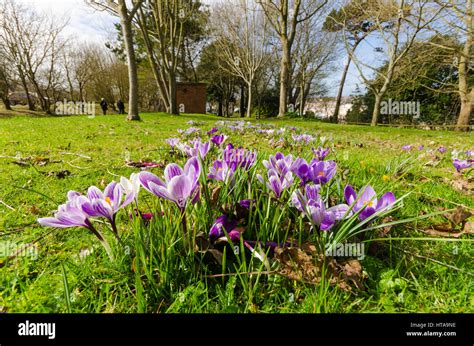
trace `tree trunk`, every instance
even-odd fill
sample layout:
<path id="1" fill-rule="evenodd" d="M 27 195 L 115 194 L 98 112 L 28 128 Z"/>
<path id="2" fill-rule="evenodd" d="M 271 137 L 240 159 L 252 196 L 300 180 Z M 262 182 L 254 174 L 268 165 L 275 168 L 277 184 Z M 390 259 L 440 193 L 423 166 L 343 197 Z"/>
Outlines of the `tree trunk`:
<path id="1" fill-rule="evenodd" d="M 3 102 L 6 109 L 7 110 L 12 110 L 11 105 L 11 103 L 8 97 L 9 96 L 4 96 L 6 97 L 2 97 L 2 102 Z"/>
<path id="2" fill-rule="evenodd" d="M 335 123 L 338 123 L 338 119 L 339 113 L 342 97 L 344 87 L 347 76 L 348 71 L 351 61 L 352 60 L 350 54 L 345 65 L 340 83 L 335 106 L 334 112 L 331 120 Z"/>
<path id="3" fill-rule="evenodd" d="M 469 88 L 468 75 L 469 77 L 470 54 L 474 42 L 472 36 L 468 36 L 463 48 L 461 56 L 459 60 L 458 73 L 459 76 L 458 81 L 458 86 L 461 103 L 461 108 L 456 127 L 456 131 L 467 131 L 469 128 L 470 121 L 474 100 L 474 87 Z M 471 15 L 466 18 L 466 23 L 468 28 L 473 29 L 472 16 L 472 11 Z M 472 8 L 472 1 L 467 1 L 467 5 Z"/>
<path id="4" fill-rule="evenodd" d="M 127 120 L 131 121 L 140 120 L 138 109 L 138 86 L 137 65 L 133 43 L 132 20 L 129 16 L 125 0 L 121 0 L 119 3 L 120 19 L 126 54 L 127 58 L 129 83 L 129 92 L 128 113 Z"/>
<path id="5" fill-rule="evenodd" d="M 334 111 L 332 118 L 332 122 L 337 123 L 338 123 L 339 112 L 342 98 L 343 91 L 345 84 L 345 83 L 347 76 L 348 70 L 350 66 L 352 59 L 352 55 L 355 51 L 358 46 L 362 41 L 362 39 L 358 38 L 355 42 L 350 53 L 348 54 L 348 58 L 344 67 L 344 68 L 340 83 Z"/>
<path id="6" fill-rule="evenodd" d="M 291 57 L 290 54 L 290 45 L 288 39 L 281 38 L 282 48 L 282 57 L 281 61 L 280 82 L 279 109 L 278 117 L 284 117 L 286 113 L 287 109 L 288 84 L 289 80 L 290 62 Z"/>
<path id="7" fill-rule="evenodd" d="M 169 72 L 169 81 L 170 101 L 170 106 L 169 113 L 173 115 L 179 115 L 179 111 L 177 103 L 176 86 L 176 77 L 174 73 L 175 72 Z"/>
<path id="8" fill-rule="evenodd" d="M 457 131 L 468 131 L 474 103 L 474 89 L 472 89 L 470 95 L 468 95 L 465 99 L 461 101 L 461 107 L 460 112 L 457 123 L 456 130 Z"/>
<path id="9" fill-rule="evenodd" d="M 245 116 L 245 88 L 244 84 L 241 84 L 240 91 L 240 116 L 243 117 Z"/>
<path id="10" fill-rule="evenodd" d="M 26 80 L 26 78 L 23 72 L 19 72 L 22 85 L 26 95 L 27 100 L 28 108 L 30 111 L 34 111 L 35 110 L 35 106 L 34 103 L 31 98 Z"/>
<path id="11" fill-rule="evenodd" d="M 250 83 L 247 87 L 248 90 L 247 95 L 248 93 L 247 99 L 248 97 L 247 104 L 247 112 L 246 117 L 249 118 L 251 117 L 252 105 L 252 100 L 253 95 L 252 92 L 252 86 Z"/>
<path id="12" fill-rule="evenodd" d="M 222 99 L 219 99 L 218 104 L 218 115 L 219 117 L 223 117 L 223 104 Z"/>
<path id="13" fill-rule="evenodd" d="M 302 117 L 304 116 L 305 100 L 305 94 L 304 96 L 305 90 L 305 85 L 303 82 L 300 86 L 300 100 L 299 109 L 300 117 Z"/>
<path id="14" fill-rule="evenodd" d="M 375 102 L 373 111 L 372 116 L 371 126 L 376 126 L 378 122 L 379 114 L 380 116 L 380 111 L 381 103 L 383 95 L 379 94 L 376 94 L 375 97 Z"/>

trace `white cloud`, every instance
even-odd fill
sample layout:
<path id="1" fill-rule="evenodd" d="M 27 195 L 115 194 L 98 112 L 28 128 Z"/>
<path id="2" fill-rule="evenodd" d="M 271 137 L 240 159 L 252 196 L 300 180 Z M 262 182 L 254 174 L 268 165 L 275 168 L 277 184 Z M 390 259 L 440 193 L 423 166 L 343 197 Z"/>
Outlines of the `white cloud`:
<path id="1" fill-rule="evenodd" d="M 85 0 L 20 0 L 29 7 L 41 12 L 49 13 L 55 16 L 59 19 L 69 19 L 68 24 L 64 31 L 67 36 L 71 36 L 80 41 L 102 43 L 102 44 L 114 37 L 115 33 L 114 23 L 119 20 L 108 13 L 95 10 L 86 4 Z"/>

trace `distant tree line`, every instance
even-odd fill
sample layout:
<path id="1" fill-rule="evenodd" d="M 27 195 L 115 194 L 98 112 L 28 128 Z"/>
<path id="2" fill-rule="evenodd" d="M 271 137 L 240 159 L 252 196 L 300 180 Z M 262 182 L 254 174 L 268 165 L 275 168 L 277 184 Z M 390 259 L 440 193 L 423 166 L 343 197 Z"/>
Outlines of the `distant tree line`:
<path id="1" fill-rule="evenodd" d="M 38 13 L 12 0 L 5 0 L 0 7 L 0 97 L 6 108 L 10 108 L 9 91 L 22 89 L 27 96 L 29 106 L 51 113 L 52 101 L 67 95 L 70 99 L 87 100 L 102 96 L 112 101 L 120 97 L 129 103 L 128 120 L 139 120 L 139 110 L 160 109 L 172 114 L 179 114 L 176 98 L 177 82 L 185 81 L 208 83 L 208 101 L 219 116 L 231 116 L 237 108 L 241 116 L 254 117 L 297 115 L 303 117 L 308 101 L 328 95 L 327 79 L 334 76 L 339 60 L 344 60 L 338 86 L 331 121 L 338 122 L 348 72 L 351 67 L 356 70 L 363 87 L 353 98 L 353 106 L 346 118 L 376 125 L 381 122 L 414 122 L 413 117 L 391 117 L 382 110 L 384 100 L 421 101 L 421 116 L 417 122 L 456 124 L 458 130 L 465 130 L 471 123 L 474 100 L 473 65 L 474 37 L 472 0 L 248 0 L 216 1 L 208 6 L 197 0 L 84 0 L 92 7 L 117 17 L 117 37 L 105 47 L 79 43 L 62 35 L 66 22 Z"/>

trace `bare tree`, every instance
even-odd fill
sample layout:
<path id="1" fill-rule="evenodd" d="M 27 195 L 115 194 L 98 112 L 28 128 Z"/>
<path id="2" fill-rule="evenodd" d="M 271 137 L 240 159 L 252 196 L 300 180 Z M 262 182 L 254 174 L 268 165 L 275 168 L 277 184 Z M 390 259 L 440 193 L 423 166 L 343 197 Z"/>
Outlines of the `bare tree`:
<path id="1" fill-rule="evenodd" d="M 367 20 L 373 23 L 373 33 L 374 39 L 381 43 L 382 47 L 376 47 L 374 53 L 382 53 L 382 59 L 387 59 L 386 69 L 381 69 L 372 62 L 364 61 L 354 52 L 352 56 L 352 60 L 364 82 L 375 95 L 375 102 L 372 117 L 371 125 L 376 126 L 379 118 L 382 99 L 390 86 L 396 67 L 412 47 L 416 39 L 440 14 L 442 8 L 433 9 L 432 0 L 371 0 L 368 6 L 366 2 L 354 3 L 360 13 Z M 348 52 L 352 51 L 349 37 L 350 33 L 344 27 L 343 32 L 344 41 Z M 367 71 L 374 73 L 376 78 L 371 81 L 367 75 Z M 387 18 L 395 19 L 387 21 Z"/>
<path id="2" fill-rule="evenodd" d="M 300 24 L 308 20 L 318 13 L 328 2 L 328 0 L 258 0 L 262 7 L 273 28 L 279 37 L 281 46 L 280 86 L 279 117 L 284 116 L 287 110 L 288 84 L 289 85 L 291 66 L 291 53 L 296 34 Z"/>
<path id="3" fill-rule="evenodd" d="M 473 0 L 454 0 L 450 1 L 442 0 L 435 0 L 437 6 L 444 11 L 443 15 L 434 23 L 430 27 L 438 39 L 431 39 L 427 43 L 445 51 L 444 59 L 439 62 L 444 62 L 447 56 L 451 57 L 453 66 L 457 68 L 458 81 L 457 85 L 450 85 L 459 95 L 461 103 L 460 111 L 457 122 L 456 130 L 460 131 L 464 131 L 468 130 L 474 106 L 474 85 L 471 77 L 474 71 L 474 19 Z M 446 40 L 442 38 L 448 35 L 457 39 L 454 40 Z"/>
<path id="4" fill-rule="evenodd" d="M 263 13 L 253 0 L 239 0 L 231 4 L 222 2 L 213 7 L 212 26 L 216 44 L 220 53 L 226 62 L 221 68 L 229 70 L 228 72 L 240 78 L 245 82 L 247 89 L 247 111 L 246 116 L 250 117 L 252 113 L 253 95 L 254 84 L 258 72 L 266 63 L 269 60 L 270 54 L 267 43 L 268 23 Z"/>
<path id="5" fill-rule="evenodd" d="M 60 76 L 57 70 L 57 60 L 64 45 L 61 34 L 67 22 L 58 20 L 50 16 L 38 13 L 12 0 L 6 0 L 1 8 L 0 25 L 0 39 L 4 45 L 3 51 L 7 54 L 9 62 L 17 67 L 18 73 L 28 98 L 30 109 L 34 107 L 29 96 L 28 83 L 32 85 L 43 111 L 49 114 Z"/>
<path id="6" fill-rule="evenodd" d="M 341 33 L 344 29 L 344 31 L 347 42 L 346 47 L 348 56 L 344 66 L 337 94 L 335 108 L 331 120 L 337 124 L 339 112 L 344 88 L 349 68 L 352 61 L 352 57 L 359 46 L 370 34 L 375 28 L 374 24 L 364 14 L 369 6 L 377 6 L 377 2 L 362 0 L 351 0 L 339 9 L 335 9 L 328 15 L 324 24 L 325 31 Z M 388 12 L 386 17 L 379 19 L 387 22 L 393 19 Z"/>
<path id="7" fill-rule="evenodd" d="M 160 92 L 160 95 L 168 113 L 178 115 L 179 111 L 176 99 L 176 93 L 177 73 L 185 34 L 184 29 L 185 22 L 192 16 L 193 5 L 193 1 L 185 0 L 149 0 L 138 10 L 138 26 L 141 32 L 143 40 L 147 53 L 148 60 L 153 72 L 154 77 Z"/>
<path id="8" fill-rule="evenodd" d="M 3 61 L 0 54 L 0 98 L 4 105 L 6 110 L 12 110 L 11 103 L 9 98 L 9 94 L 13 89 L 14 80 L 13 80 L 11 71 L 10 70 L 8 64 Z"/>
<path id="9" fill-rule="evenodd" d="M 321 18 L 315 16 L 301 24 L 295 39 L 294 47 L 292 55 L 292 62 L 291 77 L 289 85 L 289 103 L 294 105 L 299 109 L 300 115 L 303 115 L 305 106 L 309 95 L 311 94 L 314 80 L 317 75 L 321 80 L 329 70 L 332 64 L 332 58 L 336 51 L 336 35 L 328 32 L 321 34 L 322 23 Z"/>
<path id="10" fill-rule="evenodd" d="M 132 23 L 137 12 L 141 7 L 144 1 L 145 0 L 132 0 L 130 9 L 128 8 L 126 0 L 86 0 L 87 3 L 95 8 L 106 11 L 120 18 L 120 23 L 124 40 L 124 44 L 127 58 L 129 85 L 129 107 L 127 120 L 140 120 L 138 106 L 138 78 L 136 57 L 135 53 Z"/>

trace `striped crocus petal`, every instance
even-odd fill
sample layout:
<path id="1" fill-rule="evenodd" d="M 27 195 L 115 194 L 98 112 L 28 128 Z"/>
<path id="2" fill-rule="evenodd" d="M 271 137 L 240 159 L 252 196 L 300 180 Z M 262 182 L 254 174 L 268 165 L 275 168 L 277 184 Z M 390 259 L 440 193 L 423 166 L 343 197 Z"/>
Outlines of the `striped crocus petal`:
<path id="1" fill-rule="evenodd" d="M 113 209 L 112 205 L 105 200 L 97 199 L 96 199 L 92 201 L 92 206 L 97 216 L 107 217 L 105 218 L 111 219 L 115 213 L 114 209 Z"/>
<path id="2" fill-rule="evenodd" d="M 63 221 L 65 220 L 60 220 L 56 218 L 52 217 L 47 217 L 49 218 L 39 218 L 37 222 L 46 227 L 63 228 L 75 227 L 79 226 L 74 223 Z"/>
<path id="3" fill-rule="evenodd" d="M 304 210 L 304 206 L 306 205 L 306 201 L 304 197 L 301 193 L 300 191 L 294 191 L 292 194 L 291 199 L 293 204 L 299 211 L 303 212 Z"/>
<path id="4" fill-rule="evenodd" d="M 153 193 L 150 188 L 150 184 L 152 183 L 159 186 L 166 187 L 166 184 L 159 178 L 155 175 L 149 172 L 140 172 L 139 175 L 139 180 L 142 186 L 147 190 L 152 193 Z"/>
<path id="5" fill-rule="evenodd" d="M 306 185 L 305 190 L 307 199 L 317 200 L 319 197 L 319 192 L 321 188 L 321 186 L 319 185 Z"/>
<path id="6" fill-rule="evenodd" d="M 167 165 L 164 172 L 164 175 L 166 183 L 169 183 L 173 177 L 178 176 L 183 174 L 183 169 L 178 165 L 174 163 L 170 163 L 172 164 Z"/>
<path id="7" fill-rule="evenodd" d="M 313 222 L 315 224 L 319 226 L 322 224 L 326 216 L 326 214 L 324 206 L 322 202 L 320 201 L 319 201 L 308 206 L 309 215 Z"/>
<path id="8" fill-rule="evenodd" d="M 148 190 L 153 194 L 161 198 L 163 198 L 167 200 L 172 200 L 172 198 L 168 191 L 167 187 L 166 186 L 158 185 L 153 182 L 150 182 L 149 185 L 149 189 L 146 190 Z"/>
<path id="9" fill-rule="evenodd" d="M 94 186 L 92 186 L 88 189 L 87 196 L 90 200 L 97 199 L 104 199 L 104 195 L 102 191 L 98 188 Z"/>
<path id="10" fill-rule="evenodd" d="M 192 177 L 193 181 L 197 181 L 199 178 L 201 170 L 198 158 L 194 157 L 191 157 L 186 163 L 184 167 L 184 174 Z"/>
<path id="11" fill-rule="evenodd" d="M 73 190 L 69 191 L 68 191 L 67 195 L 68 201 L 71 201 L 75 199 L 80 196 L 82 195 L 79 192 L 75 191 L 71 191 Z"/>
<path id="12" fill-rule="evenodd" d="M 333 215 L 335 220 L 340 220 L 351 215 L 350 207 L 348 205 L 344 204 L 339 204 L 328 209 L 327 211 Z"/>
<path id="13" fill-rule="evenodd" d="M 282 185 L 279 177 L 274 175 L 270 175 L 272 176 L 269 176 L 269 180 L 268 185 L 267 183 L 268 188 L 272 190 L 278 199 L 281 195 L 282 191 Z"/>
<path id="14" fill-rule="evenodd" d="M 121 185 L 115 182 L 112 182 L 105 188 L 104 193 L 106 202 L 110 205 L 114 213 L 118 211 L 121 207 L 121 203 L 123 198 L 123 191 Z"/>
<path id="15" fill-rule="evenodd" d="M 180 176 L 176 176 L 169 182 L 168 187 L 168 192 L 172 200 L 177 204 L 179 208 L 184 208 L 193 190 L 193 183 L 190 177 L 185 175 Z"/>

